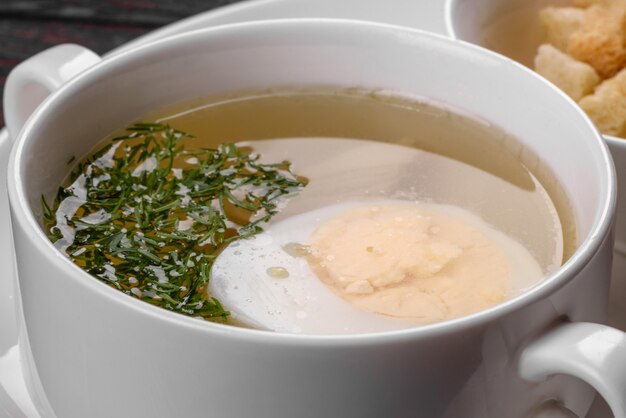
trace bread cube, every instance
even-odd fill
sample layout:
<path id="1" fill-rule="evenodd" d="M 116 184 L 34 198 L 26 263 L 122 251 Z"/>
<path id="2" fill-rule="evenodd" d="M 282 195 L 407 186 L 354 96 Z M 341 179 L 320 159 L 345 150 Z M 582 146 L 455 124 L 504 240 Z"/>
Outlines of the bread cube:
<path id="1" fill-rule="evenodd" d="M 578 103 L 581 107 L 590 117 L 602 133 L 609 135 L 626 137 L 626 69 L 622 69 L 615 77 L 606 80 L 598 85 L 594 93 L 581 99 Z"/>
<path id="2" fill-rule="evenodd" d="M 567 51 L 568 43 L 570 35 L 578 30 L 582 23 L 585 13 L 583 9 L 572 7 L 546 7 L 540 11 L 539 16 L 540 20 L 546 31 L 546 41 L 562 51 Z"/>
<path id="3" fill-rule="evenodd" d="M 538 52 L 535 58 L 535 70 L 541 75 L 553 83 L 576 101 L 593 92 L 594 87 L 601 81 L 595 70 L 589 65 L 576 60 L 549 44 L 544 44 L 539 47 Z"/>
<path id="4" fill-rule="evenodd" d="M 570 35 L 566 50 L 573 58 L 590 64 L 603 79 L 611 77 L 617 73 L 626 63 L 625 35 L 623 28 L 623 22 L 626 15 L 626 2 L 624 7 L 617 5 L 610 7 L 595 5 L 585 10 L 584 17 L 579 29 Z"/>

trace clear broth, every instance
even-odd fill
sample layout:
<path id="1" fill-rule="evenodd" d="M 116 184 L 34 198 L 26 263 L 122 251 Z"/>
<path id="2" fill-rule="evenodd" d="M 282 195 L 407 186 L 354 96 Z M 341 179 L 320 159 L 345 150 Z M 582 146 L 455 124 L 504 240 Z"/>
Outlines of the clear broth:
<path id="1" fill-rule="evenodd" d="M 421 101 L 384 92 L 363 91 L 358 89 L 337 91 L 332 89 L 302 90 L 280 89 L 243 93 L 200 100 L 153 114 L 145 119 L 168 123 L 178 129 L 193 133 L 201 139 L 202 146 L 215 146 L 221 143 L 251 141 L 273 139 L 302 138 L 301 147 L 285 151 L 279 140 L 273 148 L 270 141 L 263 141 L 260 151 L 266 161 L 291 160 L 296 173 L 308 177 L 311 182 L 278 218 L 330 204 L 362 198 L 396 198 L 457 205 L 476 213 L 492 225 L 525 245 L 547 274 L 571 256 L 576 247 L 576 236 L 572 213 L 566 196 L 553 175 L 537 156 L 522 146 L 518 140 L 492 124 Z M 374 147 L 370 154 L 359 152 L 359 140 L 350 145 L 339 138 L 382 142 L 415 149 L 402 161 L 378 161 Z"/>

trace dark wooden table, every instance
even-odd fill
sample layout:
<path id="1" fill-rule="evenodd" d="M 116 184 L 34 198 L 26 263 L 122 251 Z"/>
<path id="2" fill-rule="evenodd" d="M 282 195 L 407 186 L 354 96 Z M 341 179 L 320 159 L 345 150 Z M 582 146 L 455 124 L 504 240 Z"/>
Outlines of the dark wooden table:
<path id="1" fill-rule="evenodd" d="M 0 93 L 2 93 L 5 81 L 11 69 L 20 62 L 42 50 L 61 43 L 76 43 L 89 48 L 97 53 L 102 54 L 130 40 L 164 25 L 198 13 L 241 0 L 0 0 Z M 0 126 L 4 126 L 3 108 L 0 102 Z"/>

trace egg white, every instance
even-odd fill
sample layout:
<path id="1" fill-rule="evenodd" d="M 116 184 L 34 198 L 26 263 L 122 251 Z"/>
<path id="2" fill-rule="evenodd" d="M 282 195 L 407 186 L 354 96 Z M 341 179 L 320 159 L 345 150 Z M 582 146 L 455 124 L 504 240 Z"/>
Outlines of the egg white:
<path id="1" fill-rule="evenodd" d="M 445 212 L 481 231 L 496 245 L 504 250 L 509 259 L 512 273 L 511 290 L 508 296 L 512 297 L 538 282 L 543 276 L 540 266 L 527 249 L 510 237 L 492 227 L 479 217 L 463 209 L 450 205 L 427 204 L 387 199 L 361 201 L 335 204 L 290 217 L 267 226 L 265 231 L 250 239 L 234 242 L 219 255 L 213 266 L 211 279 L 208 291 L 220 301 L 231 312 L 234 322 L 255 328 L 281 332 L 315 334 L 344 334 L 373 332 L 414 327 L 419 324 L 404 319 L 388 317 L 360 310 L 336 294 L 317 277 L 310 267 L 306 257 L 295 257 L 283 248 L 290 243 L 306 244 L 316 228 L 334 215 L 354 207 L 389 203 L 410 205 L 418 209 L 422 207 Z M 290 274 L 285 278 L 275 277 L 270 270 L 277 267 L 284 269 Z"/>

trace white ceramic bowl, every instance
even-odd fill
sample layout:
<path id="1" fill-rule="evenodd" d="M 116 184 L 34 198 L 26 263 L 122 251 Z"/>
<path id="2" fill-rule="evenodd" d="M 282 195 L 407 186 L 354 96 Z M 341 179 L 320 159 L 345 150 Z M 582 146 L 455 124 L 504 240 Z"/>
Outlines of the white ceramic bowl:
<path id="1" fill-rule="evenodd" d="M 17 67 L 8 80 L 5 104 L 27 116 L 43 94 L 67 80 L 45 100 L 21 128 L 21 118 L 6 118 L 12 132 L 19 132 L 9 163 L 9 194 L 19 275 L 21 348 L 28 361 L 29 384 L 39 400 L 44 416 L 70 418 L 206 416 L 283 418 L 287 417 L 512 417 L 533 415 L 561 405 L 584 416 L 595 395 L 590 383 L 605 396 L 619 417 L 625 417 L 619 392 L 625 387 L 625 335 L 607 327 L 580 321 L 602 322 L 605 317 L 612 246 L 611 230 L 615 201 L 615 177 L 609 153 L 591 122 L 568 98 L 530 71 L 498 55 L 439 36 L 405 28 L 356 21 L 290 20 L 232 25 L 178 35 L 126 51 L 93 65 L 95 56 L 74 45 L 50 50 Z M 549 165 L 570 197 L 580 238 L 579 250 L 556 272 L 525 294 L 488 310 L 451 321 L 408 330 L 374 334 L 339 336 L 287 335 L 207 323 L 166 311 L 128 297 L 93 279 L 53 247 L 40 227 L 40 195 L 49 195 L 62 182 L 70 155 L 84 155 L 106 134 L 163 105 L 221 92 L 278 85 L 359 87 L 388 89 L 418 96 L 464 110 L 505 128 Z M 559 137 L 568 137 L 568 159 L 564 159 Z M 92 66 L 67 81 L 74 70 Z M 598 349 L 608 361 L 598 360 Z"/>

